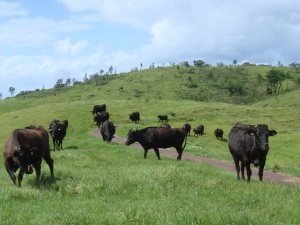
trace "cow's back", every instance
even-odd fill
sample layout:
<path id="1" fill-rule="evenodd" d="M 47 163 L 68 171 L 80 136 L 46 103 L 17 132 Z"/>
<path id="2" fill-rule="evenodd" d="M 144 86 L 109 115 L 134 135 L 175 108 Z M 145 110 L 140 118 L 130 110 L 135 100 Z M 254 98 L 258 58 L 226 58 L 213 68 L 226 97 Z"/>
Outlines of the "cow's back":
<path id="1" fill-rule="evenodd" d="M 151 128 L 147 128 L 147 130 L 144 135 L 145 141 L 146 139 L 148 143 L 151 143 L 151 145 L 163 148 L 171 147 L 180 145 L 181 146 L 183 144 L 186 134 L 185 130 L 182 128 L 175 128 L 155 127 L 149 127 Z"/>

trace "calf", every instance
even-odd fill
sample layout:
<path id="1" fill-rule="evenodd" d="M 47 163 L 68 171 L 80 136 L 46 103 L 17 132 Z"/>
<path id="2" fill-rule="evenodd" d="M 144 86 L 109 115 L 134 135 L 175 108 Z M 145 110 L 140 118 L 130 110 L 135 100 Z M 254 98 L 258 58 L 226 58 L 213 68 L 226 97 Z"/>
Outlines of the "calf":
<path id="1" fill-rule="evenodd" d="M 222 129 L 217 128 L 214 132 L 215 137 L 218 139 L 223 139 L 223 133 L 224 133 Z"/>
<path id="2" fill-rule="evenodd" d="M 159 122 L 168 122 L 168 116 L 166 115 L 158 115 L 157 119 L 158 118 L 159 118 Z"/>
<path id="3" fill-rule="evenodd" d="M 115 133 L 115 127 L 112 122 L 106 121 L 102 124 L 102 125 L 100 129 L 100 132 L 102 136 L 103 140 L 104 141 L 111 142 L 112 139 Z"/>
<path id="4" fill-rule="evenodd" d="M 94 123 L 95 121 L 97 125 L 100 129 L 101 124 L 106 121 L 108 121 L 110 116 L 108 112 L 106 110 L 105 112 L 101 112 L 101 113 L 94 116 Z"/>
<path id="5" fill-rule="evenodd" d="M 194 135 L 198 136 L 198 135 L 202 136 L 204 132 L 204 125 L 199 125 L 198 127 L 193 129 L 194 133 Z"/>
<path id="6" fill-rule="evenodd" d="M 183 128 L 168 128 L 168 129 L 161 127 L 149 127 L 139 130 L 129 130 L 128 134 L 128 138 L 125 144 L 129 145 L 135 142 L 137 142 L 141 144 L 144 150 L 144 156 L 145 160 L 149 149 L 153 148 L 159 160 L 161 159 L 160 157 L 159 148 L 166 148 L 173 147 L 177 150 L 178 154 L 177 160 L 180 160 L 182 156 L 183 151 L 186 145 L 187 134 Z M 184 141 L 184 146 L 183 144 Z"/>
<path id="7" fill-rule="evenodd" d="M 29 129 L 15 129 L 5 142 L 3 151 L 4 163 L 6 169 L 14 185 L 16 185 L 16 177 L 14 173 L 20 168 L 18 176 L 18 186 L 21 186 L 22 179 L 24 174 L 33 174 L 33 167 L 36 172 L 36 181 L 38 181 L 40 176 L 42 159 L 43 158 L 49 166 L 51 175 L 53 178 L 53 160 L 50 155 L 49 136 L 46 130 L 41 126 L 35 127 L 31 125 Z"/>
<path id="8" fill-rule="evenodd" d="M 231 130 L 229 134 L 229 142 L 228 147 L 234 161 L 237 174 L 237 179 L 240 180 L 240 171 L 243 180 L 245 179 L 244 174 L 244 167 L 247 171 L 247 181 L 250 182 L 250 178 L 252 174 L 250 166 L 252 162 L 257 168 L 259 165 L 259 170 L 258 175 L 261 182 L 263 178 L 263 172 L 269 148 L 269 143 L 268 138 L 277 134 L 276 130 L 269 130 L 267 125 L 245 125 L 238 122 Z M 239 162 L 241 162 L 241 167 L 239 163 Z"/>
<path id="9" fill-rule="evenodd" d="M 133 113 L 129 114 L 129 119 L 133 122 L 131 123 L 135 122 L 133 123 L 139 123 L 140 119 L 140 113 L 138 112 L 131 112 Z"/>

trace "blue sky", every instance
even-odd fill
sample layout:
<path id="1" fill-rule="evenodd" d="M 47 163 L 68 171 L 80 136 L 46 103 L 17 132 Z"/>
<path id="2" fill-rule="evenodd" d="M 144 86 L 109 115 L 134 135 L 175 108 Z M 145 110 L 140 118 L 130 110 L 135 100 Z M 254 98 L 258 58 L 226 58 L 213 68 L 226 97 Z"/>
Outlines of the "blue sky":
<path id="1" fill-rule="evenodd" d="M 9 87 L 15 87 L 15 95 L 21 91 L 53 87 L 58 79 L 74 78 L 81 82 L 85 74 L 89 75 L 98 72 L 102 69 L 106 72 L 111 65 L 116 69 L 117 73 L 128 72 L 142 63 L 144 68 L 149 68 L 150 64 L 160 65 L 187 61 L 191 62 L 200 59 L 212 65 L 221 62 L 230 65 L 235 58 L 240 63 L 247 61 L 251 63 L 260 63 L 276 65 L 280 61 L 285 65 L 295 62 L 300 62 L 300 46 L 298 42 L 300 34 L 300 2 L 295 0 L 280 1 L 276 0 L 254 0 L 250 2 L 243 0 L 212 0 L 208 1 L 202 0 L 142 0 L 125 0 L 45 0 L 41 1 L 27 0 L 0 0 L 0 92 L 4 98 L 10 96 Z"/>

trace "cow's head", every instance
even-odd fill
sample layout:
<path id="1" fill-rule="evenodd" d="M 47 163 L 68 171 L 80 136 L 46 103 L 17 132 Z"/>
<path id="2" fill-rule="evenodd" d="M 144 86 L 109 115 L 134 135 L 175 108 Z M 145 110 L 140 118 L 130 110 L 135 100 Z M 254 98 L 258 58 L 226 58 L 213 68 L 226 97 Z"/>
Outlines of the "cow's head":
<path id="1" fill-rule="evenodd" d="M 256 144 L 257 144 L 260 150 L 267 151 L 269 150 L 269 144 L 268 140 L 269 136 L 273 136 L 277 134 L 278 133 L 274 130 L 269 130 L 267 125 L 256 125 L 252 127 L 247 131 L 248 133 L 249 134 L 255 137 Z"/>
<path id="2" fill-rule="evenodd" d="M 127 136 L 127 140 L 125 144 L 127 145 L 131 145 L 133 143 L 137 141 L 137 130 L 134 130 L 130 129 Z"/>
<path id="3" fill-rule="evenodd" d="M 34 147 L 27 145 L 22 145 L 18 147 L 18 148 L 13 154 L 14 160 L 19 162 L 20 167 L 23 172 L 27 174 L 31 174 L 33 172 L 32 165 L 36 160 L 38 153 L 38 149 Z"/>

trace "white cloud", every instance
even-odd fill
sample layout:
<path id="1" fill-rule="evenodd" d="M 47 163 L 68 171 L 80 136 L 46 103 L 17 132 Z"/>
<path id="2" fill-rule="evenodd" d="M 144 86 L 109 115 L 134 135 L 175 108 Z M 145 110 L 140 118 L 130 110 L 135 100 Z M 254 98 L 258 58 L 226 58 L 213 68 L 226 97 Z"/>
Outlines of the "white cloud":
<path id="1" fill-rule="evenodd" d="M 22 4 L 14 2 L 0 1 L 0 17 L 18 16 L 23 16 L 28 14 L 29 13 L 28 10 L 24 9 L 22 6 Z"/>
<path id="2" fill-rule="evenodd" d="M 56 44 L 55 48 L 57 53 L 60 54 L 60 53 L 64 54 L 68 54 L 75 55 L 79 53 L 79 52 L 83 50 L 89 45 L 87 40 L 83 40 L 75 43 L 73 44 L 71 43 L 69 38 L 65 38 L 67 39 L 61 40 L 56 42 Z"/>

